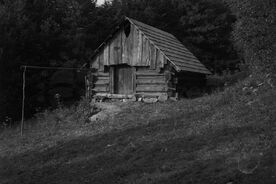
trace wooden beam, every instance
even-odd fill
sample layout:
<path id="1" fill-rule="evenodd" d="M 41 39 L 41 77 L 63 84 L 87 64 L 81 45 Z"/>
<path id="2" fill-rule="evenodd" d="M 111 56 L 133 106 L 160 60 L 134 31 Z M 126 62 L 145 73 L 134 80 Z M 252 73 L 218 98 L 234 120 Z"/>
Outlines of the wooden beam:
<path id="1" fill-rule="evenodd" d="M 162 78 L 139 78 L 141 79 L 137 79 L 137 84 L 164 84 L 165 85 L 166 84 L 164 79 Z"/>
<path id="2" fill-rule="evenodd" d="M 22 111 L 21 124 L 21 128 L 19 129 L 21 129 L 20 133 L 21 131 L 21 136 L 23 136 L 24 123 L 24 119 L 25 105 L 25 91 L 26 75 L 26 68 L 28 67 L 24 66 L 23 77 L 22 93 Z"/>
<path id="3" fill-rule="evenodd" d="M 93 87 L 92 91 L 99 92 L 109 92 L 108 87 L 109 86 L 98 86 L 94 88 Z"/>
<path id="4" fill-rule="evenodd" d="M 164 74 L 156 73 L 142 72 L 137 72 L 135 73 L 139 76 L 164 76 Z"/>
<path id="5" fill-rule="evenodd" d="M 114 75 L 115 71 L 113 70 L 115 70 L 113 66 L 111 67 L 110 68 L 110 75 L 109 79 L 110 78 L 109 80 L 110 84 L 109 86 L 110 90 L 109 88 L 110 93 L 114 93 Z"/>
<path id="6" fill-rule="evenodd" d="M 138 85 L 137 88 L 137 92 L 167 92 L 167 87 L 162 85 Z"/>
<path id="7" fill-rule="evenodd" d="M 132 68 L 133 76 L 133 92 L 136 93 L 137 80 L 136 71 L 136 67 L 134 67 Z"/>
<path id="8" fill-rule="evenodd" d="M 135 95 L 131 95 L 117 94 L 102 93 L 98 93 L 94 96 L 97 97 L 102 97 L 114 99 L 131 99 L 135 97 Z"/>

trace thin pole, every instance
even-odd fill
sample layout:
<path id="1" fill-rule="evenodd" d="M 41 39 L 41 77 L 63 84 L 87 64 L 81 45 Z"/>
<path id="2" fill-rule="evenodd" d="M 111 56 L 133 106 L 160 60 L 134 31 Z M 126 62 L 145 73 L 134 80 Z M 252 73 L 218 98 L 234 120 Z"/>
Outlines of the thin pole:
<path id="1" fill-rule="evenodd" d="M 21 127 L 21 136 L 23 136 L 24 121 L 24 115 L 25 101 L 25 79 L 26 81 L 25 76 L 26 70 L 26 66 L 24 66 L 23 77 L 23 82 L 22 97 L 22 112 Z"/>
<path id="2" fill-rule="evenodd" d="M 88 88 L 87 76 L 86 75 L 84 81 L 85 79 L 85 87 L 86 93 L 86 97 L 87 99 L 89 95 L 88 92 L 89 89 Z"/>
<path id="3" fill-rule="evenodd" d="M 20 66 L 24 68 L 37 69 L 41 69 L 56 70 L 71 70 L 86 71 L 91 71 L 91 69 L 84 69 L 83 67 L 79 68 L 63 67 L 49 67 L 33 66 L 29 66 L 23 65 L 25 66 Z"/>

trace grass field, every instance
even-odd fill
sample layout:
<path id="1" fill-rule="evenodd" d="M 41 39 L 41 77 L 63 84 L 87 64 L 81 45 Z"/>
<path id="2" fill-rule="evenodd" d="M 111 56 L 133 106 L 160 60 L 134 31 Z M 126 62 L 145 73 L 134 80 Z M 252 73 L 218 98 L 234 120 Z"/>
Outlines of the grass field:
<path id="1" fill-rule="evenodd" d="M 36 119 L 28 121 L 24 136 L 20 138 L 18 129 L 5 130 L 0 135 L 0 183 L 29 183 L 90 183 L 94 184 L 101 183 L 138 183 L 142 184 L 149 183 L 194 183 L 213 184 L 217 183 L 228 184 L 276 183 L 276 167 L 274 162 L 275 146 L 273 139 L 275 135 L 276 111 L 276 90 L 268 85 L 261 85 L 243 82 L 222 92 L 191 100 L 181 100 L 177 102 L 171 102 L 150 104 L 127 102 L 128 103 L 117 102 L 100 104 L 101 108 L 105 110 L 105 116 L 103 120 L 92 122 L 87 121 L 90 112 L 85 102 L 78 106 L 44 113 L 37 115 Z"/>

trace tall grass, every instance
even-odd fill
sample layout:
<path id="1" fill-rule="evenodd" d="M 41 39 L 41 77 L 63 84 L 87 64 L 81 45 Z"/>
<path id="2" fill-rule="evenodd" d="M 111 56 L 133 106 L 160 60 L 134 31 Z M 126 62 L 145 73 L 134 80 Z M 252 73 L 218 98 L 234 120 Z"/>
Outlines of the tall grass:
<path id="1" fill-rule="evenodd" d="M 81 135 L 85 134 L 87 125 L 90 117 L 94 114 L 98 112 L 98 110 L 95 105 L 96 104 L 90 103 L 90 99 L 83 98 L 80 102 L 70 107 L 62 107 L 52 110 L 46 110 L 40 113 L 35 114 L 34 118 L 30 119 L 25 122 L 24 132 L 23 136 L 20 136 L 19 128 L 13 128 L 4 130 L 0 135 L 0 154 L 8 154 L 9 151 L 18 152 L 29 150 L 45 148 L 55 145 L 58 141 L 65 141 Z"/>

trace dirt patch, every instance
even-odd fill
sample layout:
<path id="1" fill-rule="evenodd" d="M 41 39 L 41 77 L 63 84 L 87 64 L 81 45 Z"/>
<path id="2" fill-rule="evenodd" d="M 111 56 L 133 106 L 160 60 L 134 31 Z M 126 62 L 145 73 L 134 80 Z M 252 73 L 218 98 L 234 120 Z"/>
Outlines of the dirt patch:
<path id="1" fill-rule="evenodd" d="M 97 109 L 99 109 L 99 111 L 98 113 L 93 115 L 93 116 L 89 118 L 90 122 L 101 121 L 105 120 L 109 118 L 115 118 L 113 117 L 121 111 L 121 110 L 120 106 L 112 103 L 107 103 L 101 102 L 103 103 L 98 103 L 94 104 Z"/>

